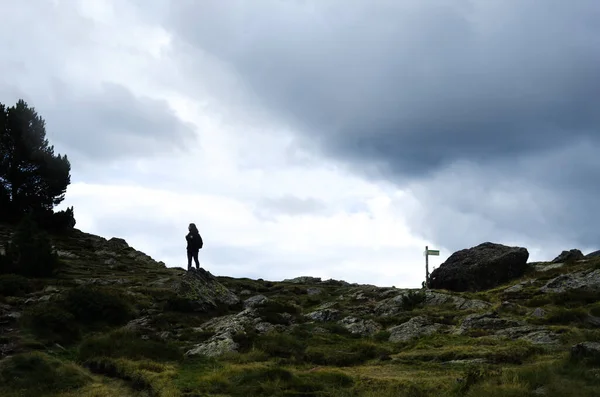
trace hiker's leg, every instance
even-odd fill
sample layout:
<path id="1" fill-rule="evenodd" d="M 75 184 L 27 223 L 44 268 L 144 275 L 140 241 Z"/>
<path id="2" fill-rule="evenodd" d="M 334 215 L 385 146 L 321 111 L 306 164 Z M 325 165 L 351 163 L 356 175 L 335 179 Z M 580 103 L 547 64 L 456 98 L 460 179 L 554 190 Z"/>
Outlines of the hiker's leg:
<path id="1" fill-rule="evenodd" d="M 191 269 L 192 259 L 193 254 L 191 250 L 187 250 L 187 267 L 189 271 Z"/>
<path id="2" fill-rule="evenodd" d="M 194 261 L 196 265 L 196 268 L 199 269 L 200 265 L 199 267 L 198 251 L 194 251 L 193 256 Z"/>

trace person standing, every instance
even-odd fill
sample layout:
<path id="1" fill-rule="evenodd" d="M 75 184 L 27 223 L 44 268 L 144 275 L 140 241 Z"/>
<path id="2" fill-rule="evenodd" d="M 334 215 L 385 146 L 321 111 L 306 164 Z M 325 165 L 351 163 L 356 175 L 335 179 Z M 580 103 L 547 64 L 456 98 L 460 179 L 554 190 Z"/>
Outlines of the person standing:
<path id="1" fill-rule="evenodd" d="M 190 222 L 188 229 L 189 233 L 186 235 L 187 249 L 188 271 L 192 269 L 192 259 L 195 261 L 196 269 L 200 269 L 198 255 L 199 251 L 203 246 L 203 241 L 195 224 Z"/>

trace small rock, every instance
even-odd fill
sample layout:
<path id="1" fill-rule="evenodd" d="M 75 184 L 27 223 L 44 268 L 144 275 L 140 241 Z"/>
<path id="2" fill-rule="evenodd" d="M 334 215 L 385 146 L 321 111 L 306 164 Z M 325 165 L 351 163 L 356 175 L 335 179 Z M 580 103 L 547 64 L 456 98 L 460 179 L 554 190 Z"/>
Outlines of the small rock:
<path id="1" fill-rule="evenodd" d="M 586 323 L 594 327 L 600 327 L 600 317 L 595 316 L 591 315 L 588 315 L 585 320 Z"/>
<path id="2" fill-rule="evenodd" d="M 260 333 L 265 333 L 270 331 L 274 329 L 275 328 L 274 325 L 271 324 L 267 322 L 260 322 L 255 325 L 255 330 Z"/>
<path id="3" fill-rule="evenodd" d="M 218 335 L 211 337 L 208 341 L 198 345 L 184 354 L 187 356 L 194 356 L 201 355 L 209 357 L 216 357 L 224 354 L 229 352 L 233 352 L 237 350 L 239 346 L 236 342 L 234 342 L 230 335 Z"/>
<path id="4" fill-rule="evenodd" d="M 266 296 L 262 295 L 256 295 L 245 300 L 243 304 L 244 309 L 245 308 L 252 308 L 257 307 L 263 305 L 270 300 Z"/>
<path id="5" fill-rule="evenodd" d="M 363 336 L 369 336 L 379 332 L 382 328 L 380 325 L 372 320 L 365 320 L 354 317 L 346 317 L 338 322 L 343 326 L 351 332 L 351 333 L 356 334 Z"/>
<path id="6" fill-rule="evenodd" d="M 600 360 L 600 343 L 596 342 L 583 342 L 572 346 L 570 354 L 572 358 L 577 359 L 582 359 L 589 358 L 595 360 Z"/>
<path id="7" fill-rule="evenodd" d="M 112 258 L 109 258 L 104 261 L 105 266 L 106 265 L 113 265 L 117 263 L 116 259 Z"/>
<path id="8" fill-rule="evenodd" d="M 68 251 L 56 250 L 56 254 L 61 258 L 66 259 L 75 259 L 79 258 L 79 256 L 73 253 Z"/>
<path id="9" fill-rule="evenodd" d="M 442 324 L 433 323 L 427 318 L 423 316 L 418 316 L 400 325 L 387 329 L 390 333 L 389 342 L 401 342 L 410 340 L 417 337 L 429 335 L 437 332 L 444 327 Z"/>
<path id="10" fill-rule="evenodd" d="M 325 302 L 317 307 L 316 310 L 322 310 L 336 307 L 339 304 L 336 302 Z"/>
<path id="11" fill-rule="evenodd" d="M 60 291 L 54 286 L 48 286 L 42 291 L 45 293 L 57 293 Z"/>
<path id="12" fill-rule="evenodd" d="M 300 284 L 312 284 L 321 283 L 321 278 L 316 277 L 304 276 L 300 276 L 302 277 L 298 277 L 291 279 L 285 279 L 281 282 Z"/>
<path id="13" fill-rule="evenodd" d="M 448 361 L 443 363 L 444 364 L 464 365 L 475 364 L 486 364 L 487 360 L 483 358 L 477 358 L 473 359 L 461 359 Z"/>
<path id="14" fill-rule="evenodd" d="M 341 314 L 339 310 L 335 309 L 325 309 L 319 310 L 304 315 L 314 321 L 324 322 L 335 321 L 339 319 Z"/>
<path id="15" fill-rule="evenodd" d="M 246 289 L 242 290 L 239 294 L 243 296 L 247 296 L 252 294 L 253 293 L 249 290 Z"/>
<path id="16" fill-rule="evenodd" d="M 542 318 L 546 316 L 546 313 L 544 309 L 539 307 L 535 309 L 532 311 L 531 316 L 538 318 Z"/>
<path id="17" fill-rule="evenodd" d="M 473 314 L 466 317 L 462 322 L 459 328 L 455 330 L 455 334 L 464 334 L 471 330 L 476 329 L 490 330 L 494 331 L 512 327 L 517 327 L 525 324 L 515 320 L 500 318 L 497 313 L 489 312 L 479 314 Z"/>
<path id="18" fill-rule="evenodd" d="M 115 258 L 119 255 L 117 253 L 113 251 L 103 250 L 98 250 L 94 252 L 95 255 L 100 256 L 106 256 Z"/>

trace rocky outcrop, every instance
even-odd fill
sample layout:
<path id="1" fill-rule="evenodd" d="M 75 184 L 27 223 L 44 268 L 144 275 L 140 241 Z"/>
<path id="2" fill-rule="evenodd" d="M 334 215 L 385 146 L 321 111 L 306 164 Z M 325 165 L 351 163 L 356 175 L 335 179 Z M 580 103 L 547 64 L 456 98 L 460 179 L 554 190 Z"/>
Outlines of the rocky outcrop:
<path id="1" fill-rule="evenodd" d="M 522 325 L 522 326 L 506 328 L 496 332 L 494 336 L 500 337 L 504 337 L 515 340 L 516 339 L 524 340 L 534 344 L 549 345 L 558 343 L 558 335 L 544 327 L 527 325 Z"/>
<path id="2" fill-rule="evenodd" d="M 354 317 L 348 316 L 337 322 L 351 332 L 353 334 L 357 334 L 363 336 L 370 336 L 382 330 L 382 328 L 379 324 L 374 321 L 361 319 Z"/>
<path id="3" fill-rule="evenodd" d="M 444 289 L 452 291 L 478 291 L 495 287 L 513 279 L 521 276 L 526 272 L 529 254 L 526 248 L 508 246 L 487 242 L 474 247 L 458 251 L 454 253 L 441 265 L 431 273 L 430 286 L 435 289 Z"/>
<path id="4" fill-rule="evenodd" d="M 185 353 L 186 356 L 194 356 L 201 355 L 209 357 L 215 357 L 220 356 L 226 353 L 237 351 L 239 345 L 233 340 L 229 334 L 224 334 L 220 335 L 216 335 L 206 342 L 198 345 Z"/>
<path id="5" fill-rule="evenodd" d="M 433 323 L 431 320 L 424 316 L 419 316 L 411 319 L 403 324 L 389 328 L 388 331 L 390 332 L 389 341 L 392 342 L 404 342 L 419 337 L 433 334 L 441 330 L 445 326 L 442 324 Z"/>
<path id="6" fill-rule="evenodd" d="M 479 314 L 473 314 L 465 317 L 460 326 L 455 330 L 455 334 L 465 334 L 473 330 L 483 330 L 494 331 L 525 325 L 525 323 L 518 321 L 499 317 L 497 313 L 490 312 Z"/>
<path id="7" fill-rule="evenodd" d="M 197 311 L 207 311 L 216 307 L 220 304 L 233 305 L 239 303 L 239 298 L 232 292 L 219 283 L 216 278 L 206 271 L 201 270 L 184 272 L 172 282 L 171 286 L 178 296 L 193 301 Z"/>
<path id="8" fill-rule="evenodd" d="M 587 359 L 591 359 L 595 361 L 600 363 L 600 343 L 596 342 L 583 342 L 572 346 L 570 353 L 571 357 L 576 360 Z"/>
<path id="9" fill-rule="evenodd" d="M 517 293 L 520 292 L 526 287 L 533 284 L 536 280 L 526 280 L 511 286 L 504 289 L 504 293 L 511 294 Z"/>
<path id="10" fill-rule="evenodd" d="M 245 300 L 243 304 L 244 308 L 254 308 L 262 305 L 268 302 L 269 300 L 266 296 L 262 295 L 257 295 L 249 298 Z"/>
<path id="11" fill-rule="evenodd" d="M 300 276 L 292 279 L 284 279 L 282 282 L 298 284 L 314 284 L 321 283 L 321 278 L 317 277 L 304 276 Z"/>
<path id="12" fill-rule="evenodd" d="M 425 306 L 440 306 L 446 304 L 450 304 L 459 310 L 481 310 L 491 307 L 490 303 L 479 300 L 473 300 L 451 295 L 427 290 L 425 293 L 424 301 L 421 303 Z M 405 310 L 403 296 L 407 295 L 410 292 L 407 290 L 394 297 L 385 299 L 378 303 L 375 307 L 374 312 L 382 316 L 393 316 Z"/>
<path id="13" fill-rule="evenodd" d="M 568 263 L 584 259 L 585 256 L 583 254 L 580 250 L 576 249 L 572 249 L 568 251 L 562 251 L 555 259 L 550 262 L 552 263 Z"/>
<path id="14" fill-rule="evenodd" d="M 488 331 L 490 335 L 512 339 L 519 339 L 528 341 L 535 344 L 553 344 L 558 342 L 558 335 L 544 327 L 540 326 L 532 326 L 522 321 L 499 317 L 494 311 L 481 314 L 475 314 L 467 316 L 462 322 L 460 326 L 454 331 L 455 334 L 462 335 L 467 334 L 475 330 L 481 330 Z"/>
<path id="15" fill-rule="evenodd" d="M 304 316 L 314 321 L 323 322 L 337 321 L 341 316 L 341 312 L 336 309 L 332 309 L 326 308 L 328 309 L 324 309 L 311 312 Z"/>
<path id="16" fill-rule="evenodd" d="M 600 250 L 598 250 L 587 254 L 585 257 L 586 258 L 595 258 L 600 257 Z"/>
<path id="17" fill-rule="evenodd" d="M 569 273 L 560 275 L 554 278 L 542 287 L 540 289 L 541 292 L 546 293 L 562 293 L 571 290 L 579 290 L 577 289 L 592 291 L 600 291 L 600 269 L 595 270 L 587 270 L 574 273 Z"/>

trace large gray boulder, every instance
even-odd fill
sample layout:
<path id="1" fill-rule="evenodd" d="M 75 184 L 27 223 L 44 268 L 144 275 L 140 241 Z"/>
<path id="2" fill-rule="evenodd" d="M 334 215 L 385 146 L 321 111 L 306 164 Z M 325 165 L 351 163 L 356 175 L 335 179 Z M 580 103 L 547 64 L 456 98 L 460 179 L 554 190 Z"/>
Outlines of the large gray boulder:
<path id="1" fill-rule="evenodd" d="M 527 262 L 529 254 L 526 248 L 506 246 L 489 242 L 485 242 L 475 247 L 458 251 L 454 253 L 441 265 L 431 273 L 430 282 L 430 287 L 436 289 L 444 289 L 452 291 L 478 291 L 492 288 L 523 275 L 528 267 Z"/>
<path id="2" fill-rule="evenodd" d="M 567 263 L 576 261 L 584 259 L 585 257 L 581 251 L 577 249 L 572 249 L 568 251 L 563 251 L 551 262 L 554 263 Z"/>

